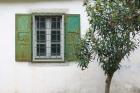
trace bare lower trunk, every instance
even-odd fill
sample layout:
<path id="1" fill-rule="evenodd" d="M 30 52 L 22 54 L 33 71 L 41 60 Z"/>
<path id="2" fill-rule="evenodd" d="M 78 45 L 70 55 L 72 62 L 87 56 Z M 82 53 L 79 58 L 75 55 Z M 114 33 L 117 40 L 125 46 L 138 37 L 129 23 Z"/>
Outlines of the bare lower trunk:
<path id="1" fill-rule="evenodd" d="M 107 75 L 106 81 L 105 92 L 106 93 L 110 93 L 110 86 L 113 75 Z"/>

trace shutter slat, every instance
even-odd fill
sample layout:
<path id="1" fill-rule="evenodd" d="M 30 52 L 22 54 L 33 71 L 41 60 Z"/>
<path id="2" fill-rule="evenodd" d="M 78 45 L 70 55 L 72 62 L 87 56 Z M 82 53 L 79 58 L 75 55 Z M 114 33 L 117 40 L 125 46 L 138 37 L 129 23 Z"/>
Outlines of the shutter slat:
<path id="1" fill-rule="evenodd" d="M 16 50 L 15 48 L 16 52 L 16 56 L 15 54 L 16 58 L 16 61 L 20 62 L 23 61 L 31 61 L 31 15 L 27 14 L 16 14 L 16 25 L 15 23 L 16 27 Z"/>

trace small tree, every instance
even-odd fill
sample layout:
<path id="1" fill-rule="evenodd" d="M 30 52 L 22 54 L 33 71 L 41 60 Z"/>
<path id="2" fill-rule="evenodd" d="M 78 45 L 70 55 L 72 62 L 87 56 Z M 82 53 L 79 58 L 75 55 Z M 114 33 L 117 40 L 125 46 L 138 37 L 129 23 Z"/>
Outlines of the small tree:
<path id="1" fill-rule="evenodd" d="M 105 93 L 109 93 L 111 81 L 114 73 L 116 71 L 120 68 L 120 63 L 124 58 L 129 56 L 132 50 L 133 52 L 138 46 L 139 39 L 135 37 L 139 34 L 140 28 L 140 23 L 138 20 L 140 13 L 140 9 L 139 11 L 140 5 L 140 1 L 138 0 L 86 0 L 84 1 L 84 5 L 86 8 L 87 14 L 89 18 L 90 27 L 84 38 L 81 41 L 80 52 L 79 50 L 78 55 L 79 61 L 80 59 L 79 65 L 83 70 L 88 67 L 89 62 L 93 60 L 96 56 L 97 57 L 97 61 L 100 63 L 101 67 L 104 71 L 107 78 L 106 79 Z"/>

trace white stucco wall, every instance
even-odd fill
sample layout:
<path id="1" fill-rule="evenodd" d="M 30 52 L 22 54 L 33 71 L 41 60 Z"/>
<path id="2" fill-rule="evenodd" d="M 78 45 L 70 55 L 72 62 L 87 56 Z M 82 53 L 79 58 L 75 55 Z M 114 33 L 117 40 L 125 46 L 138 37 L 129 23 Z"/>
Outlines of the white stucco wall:
<path id="1" fill-rule="evenodd" d="M 104 75 L 102 71 L 96 62 L 94 63 L 89 64 L 89 69 L 82 71 L 77 67 L 77 63 L 39 63 L 19 62 L 15 62 L 15 13 L 28 13 L 34 10 L 43 9 L 50 9 L 59 8 L 68 9 L 67 13 L 76 14 L 81 14 L 81 35 L 83 36 L 88 27 L 88 23 L 85 12 L 84 13 L 84 8 L 82 5 L 82 0 L 75 0 L 71 1 L 67 0 L 68 1 L 56 1 L 38 2 L 34 2 L 26 3 L 28 2 L 16 3 L 0 3 L 0 93 L 104 93 Z M 112 81 L 112 85 L 111 89 L 112 93 L 140 93 L 140 73 L 139 75 L 140 67 L 140 58 L 139 56 L 140 50 L 136 50 L 129 59 L 124 61 L 129 61 L 123 63 L 122 66 L 121 70 L 117 71 L 114 76 Z"/>

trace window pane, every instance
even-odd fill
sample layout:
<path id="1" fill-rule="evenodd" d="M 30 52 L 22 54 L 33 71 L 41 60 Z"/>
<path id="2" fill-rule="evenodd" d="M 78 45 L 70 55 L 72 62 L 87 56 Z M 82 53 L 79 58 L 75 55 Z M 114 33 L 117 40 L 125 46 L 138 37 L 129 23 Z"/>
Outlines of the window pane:
<path id="1" fill-rule="evenodd" d="M 40 31 L 40 42 L 46 42 L 46 32 L 44 31 Z"/>
<path id="2" fill-rule="evenodd" d="M 55 23 L 57 22 L 52 22 L 51 28 L 54 29 L 56 29 L 57 24 Z"/>
<path id="3" fill-rule="evenodd" d="M 55 22 L 57 21 L 56 17 L 52 17 L 52 21 Z"/>
<path id="4" fill-rule="evenodd" d="M 60 42 L 60 31 L 57 31 L 57 42 Z"/>
<path id="5" fill-rule="evenodd" d="M 58 21 L 57 24 L 57 29 L 60 29 L 60 21 Z"/>
<path id="6" fill-rule="evenodd" d="M 56 31 L 51 31 L 51 42 L 55 42 L 57 38 L 56 37 Z"/>
<path id="7" fill-rule="evenodd" d="M 45 29 L 46 24 L 45 20 L 46 18 L 42 16 L 37 16 L 35 17 L 36 25 L 37 29 Z"/>
<path id="8" fill-rule="evenodd" d="M 51 42 L 60 42 L 60 31 L 52 31 L 51 34 Z"/>
<path id="9" fill-rule="evenodd" d="M 56 39 L 56 35 L 51 35 L 51 42 L 56 42 L 57 38 Z"/>
<path id="10" fill-rule="evenodd" d="M 61 17 L 59 16 L 55 16 L 57 17 L 52 17 L 51 28 L 54 29 L 60 29 L 60 27 Z"/>
<path id="11" fill-rule="evenodd" d="M 40 21 L 45 21 L 46 18 L 43 16 L 38 17 L 40 18 Z"/>
<path id="12" fill-rule="evenodd" d="M 60 55 L 60 44 L 57 44 L 57 55 Z"/>
<path id="13" fill-rule="evenodd" d="M 52 44 L 51 47 L 51 55 L 55 55 L 56 51 L 56 44 Z"/>
<path id="14" fill-rule="evenodd" d="M 40 28 L 38 29 L 45 29 L 45 24 L 46 26 L 45 21 L 40 21 Z"/>
<path id="15" fill-rule="evenodd" d="M 60 27 L 61 17 L 57 17 L 57 29 L 60 29 L 61 25 Z"/>
<path id="16" fill-rule="evenodd" d="M 35 18 L 36 28 L 39 28 L 39 17 L 37 15 Z"/>
<path id="17" fill-rule="evenodd" d="M 54 56 L 60 56 L 60 44 L 51 44 L 51 55 Z"/>
<path id="18" fill-rule="evenodd" d="M 46 56 L 46 44 L 37 44 L 37 56 Z"/>
<path id="19" fill-rule="evenodd" d="M 41 43 L 46 42 L 46 32 L 44 31 L 37 31 L 37 42 L 39 43 L 40 42 Z"/>

